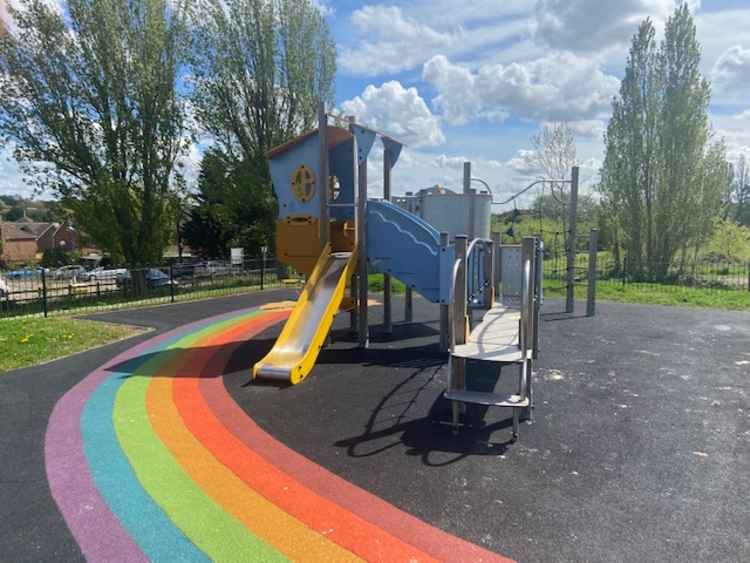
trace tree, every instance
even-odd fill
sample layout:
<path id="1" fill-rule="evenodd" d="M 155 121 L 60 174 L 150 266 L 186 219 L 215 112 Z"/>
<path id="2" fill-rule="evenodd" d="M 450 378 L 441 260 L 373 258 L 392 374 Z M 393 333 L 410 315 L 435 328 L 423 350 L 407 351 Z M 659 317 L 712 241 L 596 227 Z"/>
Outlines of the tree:
<path id="1" fill-rule="evenodd" d="M 9 8 L 15 25 L 0 41 L 0 135 L 15 145 L 15 155 L 27 177 L 38 187 L 53 191 L 73 213 L 78 224 L 103 250 L 134 265 L 160 260 L 169 235 L 168 205 L 178 172 L 177 160 L 187 146 L 184 124 L 185 108 L 178 91 L 190 45 L 187 24 L 191 0 L 68 0 L 64 15 L 44 0 L 19 0 L 20 8 Z"/>
<path id="2" fill-rule="evenodd" d="M 701 194 L 707 182 L 702 170 L 710 136 L 707 111 L 710 100 L 710 85 L 700 72 L 700 47 L 697 40 L 694 21 L 687 5 L 683 4 L 677 8 L 666 24 L 664 37 L 658 55 L 658 69 L 663 81 L 659 123 L 658 147 L 660 163 L 658 195 L 659 201 L 654 221 L 658 239 L 649 260 L 656 278 L 665 277 L 679 249 L 685 254 L 688 246 L 697 238 L 705 236 L 710 232 L 710 223 L 706 223 L 704 215 L 718 213 L 718 208 L 704 208 L 710 202 Z M 726 166 L 719 172 L 726 177 Z M 701 221 L 693 221 L 697 214 L 701 216 Z"/>
<path id="3" fill-rule="evenodd" d="M 724 144 L 712 141 L 707 112 L 710 96 L 710 85 L 700 72 L 700 51 L 693 18 L 686 4 L 677 8 L 666 24 L 664 39 L 657 51 L 653 26 L 649 20 L 644 21 L 633 38 L 625 75 L 618 94 L 613 101 L 613 112 L 605 136 L 606 150 L 600 185 L 604 208 L 609 210 L 615 233 L 623 239 L 629 275 L 664 279 L 680 254 L 680 270 L 684 269 L 691 249 L 694 257 L 708 236 L 726 198 L 728 179 Z"/>
<path id="4" fill-rule="evenodd" d="M 218 147 L 227 185 L 221 190 L 212 189 L 205 192 L 185 231 L 186 237 L 196 244 L 202 244 L 198 233 L 203 232 L 213 243 L 203 246 L 204 253 L 227 254 L 226 237 L 250 254 L 257 253 L 261 246 L 271 246 L 274 230 L 275 204 L 265 155 L 266 151 L 317 125 L 317 108 L 320 101 L 331 103 L 334 99 L 335 47 L 326 22 L 319 9 L 309 0 L 203 0 L 200 20 L 196 20 L 198 54 L 193 62 L 194 88 L 192 99 L 196 119 L 201 128 L 211 136 Z M 211 198 L 216 191 L 222 192 L 222 202 L 216 209 Z"/>
<path id="5" fill-rule="evenodd" d="M 732 179 L 731 186 L 730 203 L 733 208 L 733 216 L 736 221 L 742 225 L 750 225 L 750 165 L 747 161 L 746 156 L 742 154 L 732 168 Z"/>
<path id="6" fill-rule="evenodd" d="M 247 163 L 235 163 L 218 149 L 211 149 L 203 156 L 198 184 L 198 193 L 194 196 L 197 204 L 190 212 L 189 217 L 182 230 L 184 239 L 194 251 L 206 258 L 228 258 L 230 246 L 243 247 L 249 256 L 260 254 L 261 246 L 271 246 L 273 238 L 273 212 L 274 202 L 259 171 L 249 167 Z"/>
<path id="7" fill-rule="evenodd" d="M 566 122 L 549 122 L 543 124 L 538 132 L 531 139 L 531 143 L 534 150 L 534 163 L 547 179 L 564 179 L 569 178 L 572 168 L 576 163 L 576 149 L 574 132 Z M 554 210 L 553 219 L 561 224 L 563 233 L 567 231 L 567 196 L 564 183 L 550 184 L 550 195 L 555 204 L 548 208 Z M 537 199 L 537 203 L 544 203 L 544 199 Z"/>
<path id="8" fill-rule="evenodd" d="M 613 101 L 613 112 L 605 134 L 606 151 L 601 183 L 601 189 L 611 219 L 615 224 L 612 228 L 622 239 L 624 249 L 629 259 L 628 268 L 630 274 L 640 277 L 646 268 L 642 257 L 652 255 L 654 235 L 653 220 L 657 171 L 657 136 L 658 132 L 660 76 L 657 69 L 655 30 L 650 19 L 646 19 L 640 25 L 632 41 L 624 77 L 621 83 L 619 94 Z"/>
<path id="9" fill-rule="evenodd" d="M 203 8 L 196 23 L 199 46 L 194 64 L 195 90 L 192 98 L 198 123 L 214 138 L 228 158 L 237 161 L 263 161 L 267 150 L 288 140 L 302 131 L 315 127 L 318 101 L 333 102 L 335 68 L 335 46 L 320 10 L 309 0 L 203 0 Z"/>

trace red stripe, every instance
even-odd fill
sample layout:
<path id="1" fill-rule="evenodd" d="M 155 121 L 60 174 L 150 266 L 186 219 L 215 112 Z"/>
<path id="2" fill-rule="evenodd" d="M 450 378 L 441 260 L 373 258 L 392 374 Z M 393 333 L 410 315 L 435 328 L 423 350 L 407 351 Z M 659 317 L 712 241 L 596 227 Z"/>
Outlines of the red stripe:
<path id="1" fill-rule="evenodd" d="M 234 401 L 224 387 L 222 379 L 217 377 L 204 377 L 200 379 L 199 388 L 211 413 L 248 448 L 263 457 L 268 462 L 319 495 L 326 498 L 375 525 L 397 538 L 439 559 L 447 561 L 490 561 L 507 562 L 511 560 L 470 543 L 429 525 L 341 478 L 280 443 L 259 427 Z M 215 363 L 212 368 L 225 363 L 229 353 L 214 356 Z M 214 369 L 205 371 L 208 376 Z"/>
<path id="2" fill-rule="evenodd" d="M 193 378 L 179 378 L 174 381 L 173 398 L 187 428 L 215 457 L 252 488 L 285 511 L 332 541 L 361 557 L 369 560 L 392 561 L 428 561 L 433 559 L 414 547 L 394 537 L 361 517 L 346 510 L 322 496 L 315 494 L 258 455 L 225 429 L 211 411 L 200 393 L 197 380 Z M 211 359 L 209 369 L 203 370 L 204 377 L 210 377 L 231 353 L 231 349 L 224 349 Z M 242 327 L 237 327 L 229 332 L 240 333 L 244 329 L 259 332 L 260 322 L 256 321 Z M 221 335 L 229 340 L 233 334 Z M 274 320 L 264 324 L 273 324 Z"/>

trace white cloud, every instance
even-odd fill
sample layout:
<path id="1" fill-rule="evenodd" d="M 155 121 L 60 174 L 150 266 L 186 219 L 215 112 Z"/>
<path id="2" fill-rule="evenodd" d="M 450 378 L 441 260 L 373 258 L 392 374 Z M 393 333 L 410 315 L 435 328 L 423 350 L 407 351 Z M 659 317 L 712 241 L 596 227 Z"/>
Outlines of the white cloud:
<path id="1" fill-rule="evenodd" d="M 726 144 L 728 157 L 733 161 L 743 154 L 750 158 L 750 109 L 738 113 L 733 115 L 710 114 L 710 116 L 717 138 L 723 139 Z"/>
<path id="2" fill-rule="evenodd" d="M 346 114 L 355 115 L 359 122 L 392 135 L 397 139 L 409 145 L 418 146 L 438 145 L 446 141 L 438 118 L 433 114 L 415 87 L 405 88 L 397 81 L 389 81 L 378 87 L 371 84 L 366 87 L 362 95 L 342 103 L 341 108 Z"/>
<path id="3" fill-rule="evenodd" d="M 538 0 L 534 11 L 537 24 L 536 37 L 540 42 L 545 42 L 554 48 L 576 51 L 600 51 L 625 44 L 632 37 L 641 21 L 650 16 L 659 28 L 682 0 L 620 0 L 614 1 L 592 0 Z M 688 4 L 694 9 L 699 5 L 699 1 L 693 1 Z"/>
<path id="4" fill-rule="evenodd" d="M 595 61 L 567 53 L 555 53 L 528 63 L 495 64 L 482 66 L 475 72 L 463 66 L 454 64 L 442 55 L 435 56 L 424 65 L 423 78 L 437 88 L 438 96 L 432 101 L 443 113 L 447 121 L 454 124 L 461 124 L 488 111 L 507 111 L 521 118 L 574 121 L 594 119 L 609 113 L 611 97 L 618 90 L 619 82 L 615 77 L 603 73 Z"/>
<path id="5" fill-rule="evenodd" d="M 417 18 L 407 15 L 397 6 L 369 5 L 352 12 L 351 23 L 359 33 L 359 40 L 356 46 L 341 48 L 338 62 L 344 70 L 352 74 L 370 76 L 397 72 L 416 68 L 432 56 L 439 53 L 452 55 L 471 52 L 482 46 L 530 34 L 530 19 L 514 19 L 491 23 L 469 29 L 463 27 L 455 18 L 445 17 L 438 22 L 442 27 L 433 27 L 423 22 L 421 17 Z M 430 13 L 434 12 L 435 8 L 429 7 Z"/>
<path id="6" fill-rule="evenodd" d="M 606 126 L 602 120 L 596 119 L 592 120 L 582 120 L 570 121 L 567 123 L 576 137 L 590 139 L 601 138 L 604 132 Z"/>
<path id="7" fill-rule="evenodd" d="M 747 95 L 748 89 L 748 84 L 750 84 L 750 48 L 745 48 L 741 45 L 734 45 L 721 54 L 714 65 L 712 72 L 712 77 L 715 87 L 719 92 L 730 96 L 739 95 Z"/>
<path id="8" fill-rule="evenodd" d="M 511 170 L 522 176 L 538 176 L 542 175 L 543 171 L 539 164 L 536 151 L 531 149 L 519 149 L 516 155 L 507 162 L 507 164 Z"/>

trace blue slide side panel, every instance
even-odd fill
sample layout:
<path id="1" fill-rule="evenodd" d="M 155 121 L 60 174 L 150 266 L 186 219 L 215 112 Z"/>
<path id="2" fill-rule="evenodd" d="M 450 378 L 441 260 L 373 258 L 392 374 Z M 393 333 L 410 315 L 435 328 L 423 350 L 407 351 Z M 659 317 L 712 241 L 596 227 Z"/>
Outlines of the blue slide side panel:
<path id="1" fill-rule="evenodd" d="M 368 260 L 373 268 L 380 273 L 389 273 L 418 292 L 432 302 L 441 302 L 441 250 L 439 246 L 439 235 L 435 229 L 424 222 L 415 215 L 405 211 L 387 202 L 368 202 L 367 225 L 367 246 Z"/>
<path id="2" fill-rule="evenodd" d="M 417 240 L 435 248 L 439 247 L 440 234 L 433 226 L 425 221 L 420 217 L 388 201 L 368 201 L 368 212 L 380 214 L 385 220 L 393 222 L 400 225 L 405 229 L 411 232 Z"/>

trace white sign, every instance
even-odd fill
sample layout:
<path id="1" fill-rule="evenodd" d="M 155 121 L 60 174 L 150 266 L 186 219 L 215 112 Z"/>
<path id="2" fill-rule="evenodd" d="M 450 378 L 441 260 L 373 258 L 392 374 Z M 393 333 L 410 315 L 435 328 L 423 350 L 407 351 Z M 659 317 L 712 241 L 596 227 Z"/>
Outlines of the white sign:
<path id="1" fill-rule="evenodd" d="M 244 248 L 231 248 L 230 253 L 231 251 L 231 261 L 232 265 L 242 265 L 244 261 Z"/>

